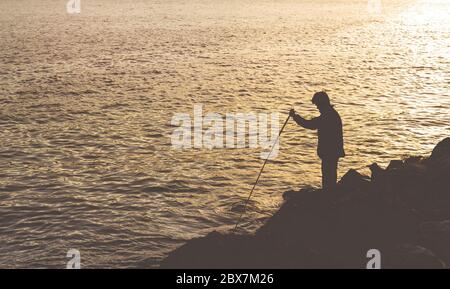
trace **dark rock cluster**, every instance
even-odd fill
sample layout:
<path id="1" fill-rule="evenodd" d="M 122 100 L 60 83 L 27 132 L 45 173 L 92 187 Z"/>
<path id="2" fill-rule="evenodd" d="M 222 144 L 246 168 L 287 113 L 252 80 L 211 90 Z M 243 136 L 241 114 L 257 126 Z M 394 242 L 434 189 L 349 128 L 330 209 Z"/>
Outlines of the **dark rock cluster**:
<path id="1" fill-rule="evenodd" d="M 303 189 L 297 192 L 288 192 L 284 194 L 285 201 L 279 210 L 260 228 L 252 235 L 225 234 L 213 232 L 204 237 L 193 239 L 171 253 L 161 264 L 161 268 L 366 268 L 368 260 L 367 252 L 371 249 L 377 249 L 381 253 L 381 268 L 450 268 L 450 138 L 446 138 L 437 145 L 429 157 L 413 157 L 403 160 L 392 161 L 387 168 L 383 169 L 376 164 L 371 165 L 371 177 L 363 176 L 355 170 L 348 171 L 342 178 L 334 191 L 324 191 L 317 189 Z"/>

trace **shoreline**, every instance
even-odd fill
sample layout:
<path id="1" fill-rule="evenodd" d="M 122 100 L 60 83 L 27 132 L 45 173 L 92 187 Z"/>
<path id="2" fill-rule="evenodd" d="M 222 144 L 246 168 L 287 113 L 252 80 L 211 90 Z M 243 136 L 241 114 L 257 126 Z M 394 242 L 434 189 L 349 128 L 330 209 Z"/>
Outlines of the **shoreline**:
<path id="1" fill-rule="evenodd" d="M 365 176 L 351 169 L 341 178 L 335 191 L 329 192 L 310 188 L 287 192 L 283 194 L 284 201 L 279 210 L 271 217 L 253 234 L 239 234 L 212 232 L 203 237 L 192 239 L 169 254 L 160 264 L 160 268 L 339 268 L 366 268 L 374 249 L 381 253 L 381 268 L 449 268 L 450 261 L 450 138 L 446 138 L 437 145 L 429 157 L 412 157 L 402 160 L 393 160 L 385 170 L 375 164 L 371 165 L 371 177 Z"/>

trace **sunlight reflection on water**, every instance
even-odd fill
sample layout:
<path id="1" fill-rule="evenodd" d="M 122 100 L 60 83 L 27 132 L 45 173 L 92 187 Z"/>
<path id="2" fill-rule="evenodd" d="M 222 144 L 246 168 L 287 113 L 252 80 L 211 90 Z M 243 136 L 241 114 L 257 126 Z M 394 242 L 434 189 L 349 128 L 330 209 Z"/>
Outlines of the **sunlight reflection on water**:
<path id="1" fill-rule="evenodd" d="M 32 1 L 27 7 L 10 0 L 1 2 L 0 103 L 0 160 L 0 214 L 0 267 L 65 267 L 65 254 L 70 247 L 80 249 L 83 267 L 155 266 L 166 253 L 186 240 L 214 229 L 230 229 L 239 213 L 235 204 L 246 197 L 262 163 L 257 149 L 175 151 L 170 147 L 171 117 L 176 112 L 192 113 L 194 103 L 203 103 L 207 112 L 287 112 L 292 103 L 306 117 L 318 115 L 309 100 L 314 91 L 326 89 L 343 119 L 347 157 L 342 161 L 339 174 L 375 162 L 386 165 L 389 160 L 412 154 L 428 154 L 436 143 L 450 132 L 449 95 L 450 43 L 449 4 L 444 1 L 393 1 L 385 4 L 382 15 L 367 14 L 365 1 L 229 1 L 222 3 L 203 1 L 124 1 L 111 3 L 105 0 L 82 1 L 81 15 L 66 15 L 62 1 Z M 280 153 L 275 162 L 268 165 L 256 191 L 245 220 L 247 230 L 253 230 L 280 205 L 282 192 L 306 185 L 319 185 L 320 165 L 315 156 L 315 135 L 290 123 L 282 137 Z"/>

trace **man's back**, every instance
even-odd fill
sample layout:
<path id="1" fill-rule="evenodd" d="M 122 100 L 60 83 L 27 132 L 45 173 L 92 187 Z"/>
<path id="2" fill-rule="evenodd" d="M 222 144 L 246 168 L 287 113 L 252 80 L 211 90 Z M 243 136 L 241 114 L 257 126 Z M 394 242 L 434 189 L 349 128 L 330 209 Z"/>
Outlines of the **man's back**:
<path id="1" fill-rule="evenodd" d="M 310 120 L 306 120 L 298 115 L 294 115 L 294 120 L 303 127 L 310 129 L 318 129 L 318 146 L 317 150 L 318 156 L 322 159 L 333 159 L 345 156 L 343 138 L 342 121 L 337 111 L 331 106 L 321 110 L 321 115 Z"/>
<path id="2" fill-rule="evenodd" d="M 318 140 L 318 155 L 321 159 L 328 158 L 337 158 L 345 156 L 343 140 L 343 136 L 342 123 L 340 116 L 336 110 L 331 106 L 329 108 L 321 112 L 321 115 L 317 118 Z"/>

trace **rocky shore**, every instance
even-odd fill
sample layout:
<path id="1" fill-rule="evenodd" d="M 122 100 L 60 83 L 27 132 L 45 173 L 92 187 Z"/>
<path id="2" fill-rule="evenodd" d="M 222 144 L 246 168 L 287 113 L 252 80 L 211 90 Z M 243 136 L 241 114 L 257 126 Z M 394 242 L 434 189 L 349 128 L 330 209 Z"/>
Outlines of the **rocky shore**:
<path id="1" fill-rule="evenodd" d="M 377 249 L 381 255 L 381 268 L 450 268 L 450 138 L 446 138 L 436 146 L 429 157 L 412 157 L 402 160 L 393 160 L 385 170 L 375 164 L 371 165 L 371 176 L 365 176 L 354 170 L 348 171 L 341 179 L 335 191 L 327 192 L 316 189 L 303 189 L 297 192 L 286 192 L 283 196 L 285 200 L 280 209 L 260 228 L 252 235 L 225 234 L 213 232 L 204 237 L 193 239 L 171 253 L 161 264 L 160 268 L 366 268 L 368 261 L 367 252 L 371 249 Z"/>

